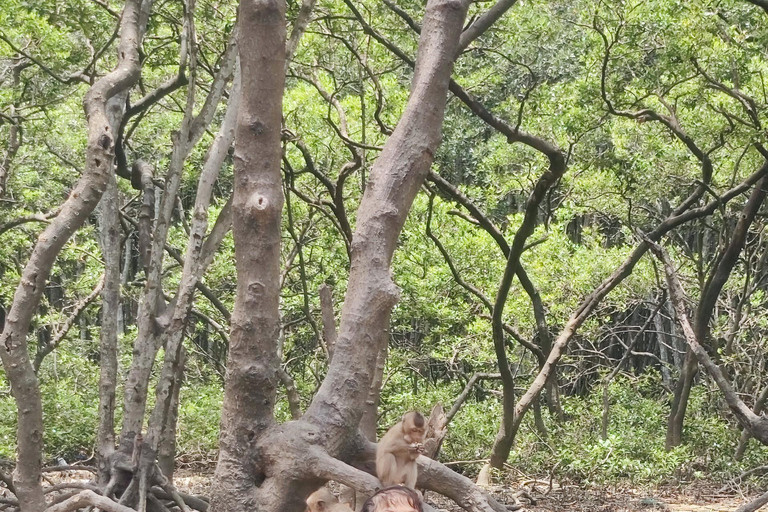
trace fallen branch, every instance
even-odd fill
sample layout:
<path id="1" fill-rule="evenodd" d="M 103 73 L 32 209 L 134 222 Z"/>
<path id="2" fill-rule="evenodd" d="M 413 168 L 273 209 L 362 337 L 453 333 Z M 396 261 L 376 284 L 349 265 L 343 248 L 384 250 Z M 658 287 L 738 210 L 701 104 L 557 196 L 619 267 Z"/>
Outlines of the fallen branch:
<path id="1" fill-rule="evenodd" d="M 135 512 L 135 510 L 120 504 L 106 497 L 97 494 L 91 490 L 85 490 L 63 502 L 47 508 L 45 512 L 71 512 L 89 506 L 96 507 L 105 512 Z"/>
<path id="2" fill-rule="evenodd" d="M 735 512 L 753 512 L 759 509 L 768 504 L 768 491 L 756 499 L 738 508 Z"/>

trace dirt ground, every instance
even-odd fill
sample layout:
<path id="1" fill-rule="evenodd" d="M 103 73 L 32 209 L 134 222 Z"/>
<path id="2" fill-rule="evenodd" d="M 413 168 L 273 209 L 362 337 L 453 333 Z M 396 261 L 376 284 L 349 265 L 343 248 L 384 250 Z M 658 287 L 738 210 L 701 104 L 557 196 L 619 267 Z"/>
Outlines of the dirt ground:
<path id="1" fill-rule="evenodd" d="M 718 494 L 719 485 L 709 484 L 693 484 L 685 486 L 671 486 L 649 489 L 621 488 L 617 487 L 585 488 L 574 485 L 561 485 L 555 484 L 549 490 L 549 482 L 521 481 L 491 488 L 490 491 L 503 503 L 511 505 L 516 502 L 515 494 L 525 489 L 527 495 L 519 496 L 518 501 L 522 506 L 521 510 L 533 512 L 652 512 L 656 511 L 679 512 L 733 512 L 756 494 L 743 495 L 736 490 L 726 494 Z M 211 474 L 180 472 L 174 481 L 180 490 L 194 494 L 210 495 Z M 458 512 L 462 510 L 452 502 L 429 491 L 426 495 L 427 501 L 437 508 L 450 512 Z"/>

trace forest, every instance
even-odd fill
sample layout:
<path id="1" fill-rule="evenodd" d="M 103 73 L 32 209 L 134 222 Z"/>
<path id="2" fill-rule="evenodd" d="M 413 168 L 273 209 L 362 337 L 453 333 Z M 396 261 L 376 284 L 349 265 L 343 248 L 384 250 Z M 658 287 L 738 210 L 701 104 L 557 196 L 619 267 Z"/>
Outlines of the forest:
<path id="1" fill-rule="evenodd" d="M 365 500 L 390 482 L 419 490 L 425 511 L 756 511 L 768 501 L 768 0 L 1 0 L 0 16 L 0 512 L 324 512 L 310 496 L 327 484 L 336 510 L 360 510 Z M 398 482 L 380 463 L 387 455 L 406 477 Z"/>

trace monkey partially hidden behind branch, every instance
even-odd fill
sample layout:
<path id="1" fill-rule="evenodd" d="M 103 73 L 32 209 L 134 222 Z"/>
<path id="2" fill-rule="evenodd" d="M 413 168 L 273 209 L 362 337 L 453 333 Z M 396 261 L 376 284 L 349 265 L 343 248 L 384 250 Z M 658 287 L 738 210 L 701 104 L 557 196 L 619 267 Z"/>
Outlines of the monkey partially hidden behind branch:
<path id="1" fill-rule="evenodd" d="M 348 506 L 341 504 L 333 494 L 324 486 L 323 486 L 308 497 L 306 501 L 307 503 L 307 507 L 306 512 L 351 512 L 351 510 Z"/>
<path id="2" fill-rule="evenodd" d="M 416 411 L 410 411 L 405 414 L 400 422 L 390 428 L 378 443 L 376 455 L 376 468 L 377 476 L 384 486 L 398 485 L 402 484 L 414 490 L 417 479 L 417 468 L 416 459 L 424 451 L 423 443 L 426 424 L 424 416 Z"/>

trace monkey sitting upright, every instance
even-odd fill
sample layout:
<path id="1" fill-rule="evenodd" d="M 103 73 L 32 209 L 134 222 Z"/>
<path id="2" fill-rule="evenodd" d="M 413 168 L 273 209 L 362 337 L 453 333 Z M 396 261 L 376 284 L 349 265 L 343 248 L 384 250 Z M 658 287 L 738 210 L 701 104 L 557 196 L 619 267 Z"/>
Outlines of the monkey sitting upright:
<path id="1" fill-rule="evenodd" d="M 423 415 L 416 411 L 410 411 L 405 414 L 400 422 L 390 428 L 378 443 L 376 454 L 376 469 L 379 480 L 386 486 L 402 484 L 414 490 L 417 480 L 417 467 L 416 460 L 423 449 L 423 443 L 426 423 Z"/>
<path id="2" fill-rule="evenodd" d="M 324 486 L 323 486 L 309 496 L 306 501 L 307 505 L 306 512 L 351 512 L 351 509 L 347 506 L 338 502 L 337 498 Z"/>

